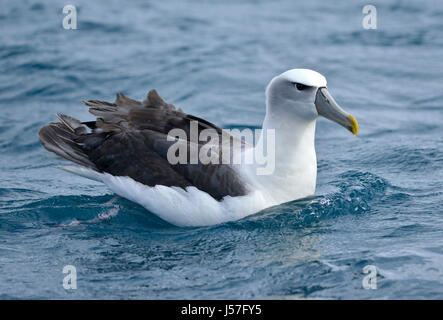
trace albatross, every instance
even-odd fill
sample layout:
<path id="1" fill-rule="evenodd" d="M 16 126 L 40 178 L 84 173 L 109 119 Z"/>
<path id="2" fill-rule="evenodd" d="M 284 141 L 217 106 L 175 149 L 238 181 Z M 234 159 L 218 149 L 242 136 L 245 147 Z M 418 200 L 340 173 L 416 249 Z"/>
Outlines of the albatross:
<path id="1" fill-rule="evenodd" d="M 206 130 L 212 130 L 220 139 L 213 143 L 209 153 L 212 158 L 233 159 L 230 155 L 226 156 L 220 141 L 227 141 L 231 147 L 239 138 L 204 119 L 188 114 L 163 100 L 155 90 L 151 90 L 144 101 L 136 101 L 119 92 L 114 103 L 96 100 L 83 101 L 97 120 L 83 122 L 63 114 L 57 114 L 58 122 L 51 122 L 39 130 L 39 139 L 46 149 L 74 163 L 60 167 L 72 173 L 104 183 L 116 194 L 139 204 L 165 221 L 178 226 L 207 226 L 240 219 L 271 206 L 313 195 L 316 187 L 317 164 L 314 140 L 317 117 L 322 116 L 339 124 L 355 135 L 359 129 L 356 119 L 340 107 L 327 90 L 327 82 L 324 76 L 315 71 L 307 69 L 291 69 L 273 78 L 266 88 L 266 114 L 258 141 L 266 140 L 268 130 L 273 132 L 272 146 L 275 150 L 273 171 L 267 174 L 257 174 L 258 163 L 236 164 L 225 161 L 210 161 L 178 162 L 170 161 L 170 149 L 178 144 L 187 147 L 187 160 L 192 150 L 202 150 L 207 144 L 191 138 L 193 128 L 200 134 Z M 233 150 L 240 147 L 244 155 L 254 151 L 259 145 L 251 145 L 240 139 Z M 170 136 L 174 130 L 181 130 L 186 136 Z"/>

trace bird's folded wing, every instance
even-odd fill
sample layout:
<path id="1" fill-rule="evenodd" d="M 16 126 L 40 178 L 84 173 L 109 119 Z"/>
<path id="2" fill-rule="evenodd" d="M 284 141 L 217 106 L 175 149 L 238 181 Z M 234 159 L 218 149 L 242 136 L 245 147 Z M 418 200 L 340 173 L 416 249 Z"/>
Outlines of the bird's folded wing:
<path id="1" fill-rule="evenodd" d="M 190 150 L 199 150 L 206 143 L 197 141 L 191 141 L 191 122 L 195 123 L 198 135 L 203 129 L 212 129 L 219 137 L 220 143 L 223 138 L 236 139 L 225 131 L 209 122 L 186 113 L 163 101 L 156 91 L 152 89 L 144 101 L 140 102 L 129 98 L 122 94 L 118 94 L 114 103 L 95 100 L 84 101 L 90 107 L 89 111 L 97 117 L 96 121 L 83 122 L 65 115 L 58 115 L 60 122 L 48 124 L 39 131 L 39 137 L 45 148 L 73 162 L 100 172 L 106 172 L 116 176 L 128 176 L 139 182 L 150 186 L 161 185 L 183 187 L 194 186 L 208 193 L 215 198 L 219 200 L 228 195 L 237 196 L 246 194 L 247 190 L 232 166 L 220 163 L 212 164 L 203 164 L 199 161 L 195 164 L 171 164 L 167 158 L 167 152 L 172 144 L 181 143 L 186 145 L 188 161 Z M 171 129 L 180 129 L 184 131 L 187 138 L 181 141 L 166 139 Z M 221 148 L 215 148 L 211 151 L 217 150 L 216 157 L 222 159 Z"/>

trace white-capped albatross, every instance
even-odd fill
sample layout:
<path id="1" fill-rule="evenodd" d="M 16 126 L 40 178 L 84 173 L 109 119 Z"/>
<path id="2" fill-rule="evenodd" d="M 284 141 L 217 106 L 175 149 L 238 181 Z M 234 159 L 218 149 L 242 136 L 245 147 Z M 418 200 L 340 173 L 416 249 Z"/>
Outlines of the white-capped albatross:
<path id="1" fill-rule="evenodd" d="M 82 122 L 67 115 L 57 114 L 59 122 L 53 122 L 39 129 L 39 139 L 46 149 L 76 164 L 61 167 L 66 170 L 104 183 L 115 193 L 141 205 L 161 218 L 177 226 L 199 226 L 210 225 L 239 219 L 271 206 L 312 195 L 315 191 L 317 170 L 316 156 L 314 143 L 316 120 L 319 115 L 338 123 L 356 135 L 359 127 L 355 118 L 340 108 L 326 89 L 326 78 L 319 73 L 308 69 L 292 69 L 273 78 L 266 89 L 266 113 L 259 141 L 267 140 L 265 132 L 274 131 L 275 163 L 271 174 L 257 175 L 258 163 L 234 164 L 228 161 L 210 162 L 200 160 L 175 163 L 170 161 L 168 151 L 178 143 L 187 147 L 185 158 L 190 159 L 192 150 L 200 151 L 209 144 L 192 138 L 193 125 L 199 135 L 209 129 L 219 138 L 216 148 L 210 149 L 210 155 L 220 159 L 225 157 L 221 141 L 227 141 L 233 149 L 241 147 L 245 154 L 256 151 L 256 149 L 206 120 L 187 114 L 164 101 L 155 90 L 150 91 L 146 99 L 141 102 L 131 99 L 120 93 L 114 103 L 95 100 L 84 101 L 91 113 L 97 117 L 95 121 Z M 184 137 L 170 137 L 175 128 L 185 133 Z M 232 161 L 232 156 L 228 154 L 227 159 Z"/>

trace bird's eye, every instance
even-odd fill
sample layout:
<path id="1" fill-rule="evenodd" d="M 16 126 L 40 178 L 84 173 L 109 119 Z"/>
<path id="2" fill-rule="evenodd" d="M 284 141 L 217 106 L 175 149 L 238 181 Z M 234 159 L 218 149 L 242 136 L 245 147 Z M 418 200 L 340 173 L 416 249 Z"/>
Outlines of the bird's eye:
<path id="1" fill-rule="evenodd" d="M 302 90 L 306 89 L 308 86 L 298 83 L 294 83 L 297 89 L 301 91 Z"/>

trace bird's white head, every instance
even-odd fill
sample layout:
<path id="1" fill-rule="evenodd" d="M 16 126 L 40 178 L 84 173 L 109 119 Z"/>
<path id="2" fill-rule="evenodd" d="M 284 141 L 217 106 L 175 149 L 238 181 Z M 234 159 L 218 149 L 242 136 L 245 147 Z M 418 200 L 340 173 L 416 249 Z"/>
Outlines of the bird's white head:
<path id="1" fill-rule="evenodd" d="M 341 109 L 329 93 L 327 89 L 327 82 L 325 77 L 319 73 L 315 71 L 307 69 L 291 69 L 273 78 L 266 89 L 267 107 L 267 114 L 276 118 L 286 119 L 287 121 L 304 122 L 309 122 L 314 121 L 319 115 L 329 119 L 343 126 L 356 135 L 358 130 L 358 126 L 357 122 L 353 116 Z"/>

